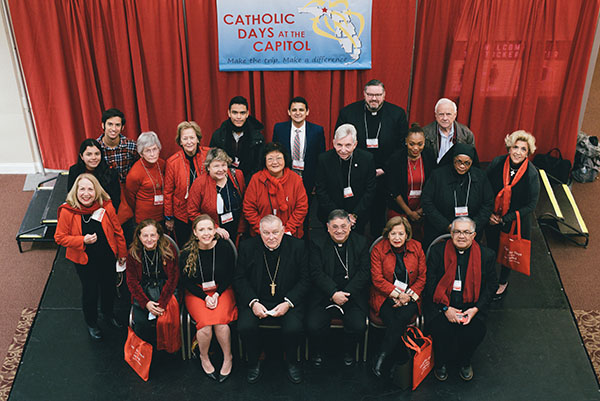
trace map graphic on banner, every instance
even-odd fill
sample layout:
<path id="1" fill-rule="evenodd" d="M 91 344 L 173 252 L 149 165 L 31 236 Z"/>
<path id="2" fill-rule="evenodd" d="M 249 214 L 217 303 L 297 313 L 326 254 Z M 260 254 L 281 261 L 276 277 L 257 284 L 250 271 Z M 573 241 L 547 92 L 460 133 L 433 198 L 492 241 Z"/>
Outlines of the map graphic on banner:
<path id="1" fill-rule="evenodd" d="M 232 0 L 217 0 L 218 35 L 219 51 L 219 71 L 282 70 L 318 70 L 371 69 L 371 0 L 269 0 L 241 2 Z"/>

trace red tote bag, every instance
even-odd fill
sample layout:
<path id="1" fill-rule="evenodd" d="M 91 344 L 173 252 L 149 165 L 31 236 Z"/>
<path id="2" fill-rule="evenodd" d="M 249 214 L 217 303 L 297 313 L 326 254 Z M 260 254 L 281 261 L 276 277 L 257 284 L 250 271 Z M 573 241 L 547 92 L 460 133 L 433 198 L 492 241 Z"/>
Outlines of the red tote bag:
<path id="1" fill-rule="evenodd" d="M 142 340 L 136 335 L 131 327 L 129 327 L 127 340 L 124 347 L 124 359 L 136 372 L 144 381 L 148 381 L 150 365 L 152 358 L 152 345 Z"/>
<path id="2" fill-rule="evenodd" d="M 531 241 L 521 237 L 521 221 L 519 212 L 517 210 L 516 215 L 516 219 L 512 224 L 509 233 L 505 233 L 501 231 L 500 236 L 497 259 L 498 263 L 511 269 L 529 276 L 530 274 L 530 265 Z"/>
<path id="3" fill-rule="evenodd" d="M 402 338 L 405 345 L 410 349 L 414 351 L 412 375 L 412 390 L 415 390 L 418 386 L 432 370 L 433 366 L 433 355 L 432 340 L 430 336 L 426 336 L 416 327 L 410 325 Z"/>

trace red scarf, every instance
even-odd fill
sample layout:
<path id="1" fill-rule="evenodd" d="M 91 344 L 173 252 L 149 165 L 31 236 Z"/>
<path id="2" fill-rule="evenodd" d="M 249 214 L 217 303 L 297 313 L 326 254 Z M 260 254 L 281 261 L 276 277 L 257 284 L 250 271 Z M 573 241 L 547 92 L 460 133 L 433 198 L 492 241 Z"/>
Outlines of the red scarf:
<path id="1" fill-rule="evenodd" d="M 72 206 L 65 202 L 58 208 L 57 217 L 60 217 L 61 210 L 65 209 L 70 211 L 75 214 L 82 215 L 87 215 L 91 214 L 98 209 L 102 207 L 96 200 L 91 206 L 87 207 L 81 205 L 79 208 Z M 104 200 L 103 203 L 106 204 L 112 202 L 109 200 Z"/>
<path id="2" fill-rule="evenodd" d="M 463 302 L 466 303 L 476 302 L 479 297 L 481 281 L 481 249 L 477 242 L 472 242 L 466 276 L 462 284 Z M 433 299 L 434 303 L 441 304 L 449 306 L 449 298 L 456 275 L 457 263 L 457 257 L 455 247 L 450 239 L 446 243 L 444 253 L 444 263 L 445 271 L 436 288 Z"/>
<path id="3" fill-rule="evenodd" d="M 179 305 L 174 295 L 172 295 L 165 309 L 165 313 L 157 319 L 156 330 L 157 328 L 157 350 L 165 350 L 170 353 L 177 351 L 181 346 L 179 311 Z"/>
<path id="4" fill-rule="evenodd" d="M 512 191 L 512 187 L 519 182 L 519 181 L 526 172 L 528 165 L 528 159 L 526 158 L 519 168 L 511 183 L 510 180 L 510 155 L 505 159 L 503 174 L 503 182 L 504 186 L 497 195 L 495 199 L 494 213 L 500 216 L 507 214 L 509 210 Z"/>
<path id="5" fill-rule="evenodd" d="M 288 210 L 288 204 L 287 206 L 286 195 L 283 186 L 286 182 L 288 178 L 290 173 L 288 168 L 284 168 L 282 177 L 278 178 L 275 177 L 270 174 L 267 169 L 262 169 L 259 173 L 263 179 L 264 182 L 267 183 L 268 191 L 268 197 L 275 196 L 277 202 L 277 206 L 273 205 L 273 208 L 285 212 Z"/>

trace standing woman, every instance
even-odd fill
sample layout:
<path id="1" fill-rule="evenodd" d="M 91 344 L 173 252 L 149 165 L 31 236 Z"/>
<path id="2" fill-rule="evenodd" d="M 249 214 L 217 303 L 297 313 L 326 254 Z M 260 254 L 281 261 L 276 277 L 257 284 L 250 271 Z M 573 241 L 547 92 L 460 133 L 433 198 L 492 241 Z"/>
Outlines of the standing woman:
<path id="1" fill-rule="evenodd" d="M 280 218 L 284 225 L 285 232 L 297 238 L 303 238 L 303 224 L 308 212 L 308 200 L 302 179 L 299 175 L 290 169 L 291 163 L 290 158 L 283 146 L 275 141 L 266 145 L 264 155 L 263 164 L 264 168 L 253 176 L 248 186 L 243 205 L 244 216 L 250 225 L 252 237 L 258 235 L 259 231 L 260 220 L 267 215 L 272 214 Z"/>
<path id="2" fill-rule="evenodd" d="M 165 161 L 159 157 L 162 146 L 155 132 L 144 132 L 137 138 L 137 150 L 141 157 L 133 166 L 127 175 L 126 184 L 126 199 L 134 214 L 137 225 L 143 220 L 151 218 L 161 223 L 164 219 L 163 207 L 164 199 L 164 179 Z"/>
<path id="3" fill-rule="evenodd" d="M 104 159 L 103 150 L 97 140 L 87 138 L 80 145 L 78 162 L 69 168 L 67 191 L 71 189 L 77 177 L 83 173 L 91 173 L 97 178 L 100 184 L 110 197 L 114 208 L 118 212 L 121 194 L 121 189 L 117 170 L 110 167 Z"/>
<path id="4" fill-rule="evenodd" d="M 179 310 L 177 302 L 173 295 L 179 280 L 179 271 L 177 253 L 170 241 L 165 237 L 162 226 L 152 219 L 145 219 L 137 226 L 134 233 L 134 238 L 127 256 L 127 284 L 132 297 L 133 309 L 133 330 L 142 339 L 154 345 L 158 349 L 164 349 L 172 352 L 178 349 L 180 345 L 179 328 Z M 162 328 L 165 323 L 163 317 L 167 311 L 167 307 L 172 308 L 169 312 L 175 315 L 177 324 Z"/>
<path id="5" fill-rule="evenodd" d="M 395 216 L 388 221 L 382 233 L 383 239 L 372 248 L 371 255 L 371 270 L 372 284 L 370 298 L 370 307 L 382 320 L 387 327 L 379 353 L 376 357 L 371 371 L 378 377 L 382 377 L 385 360 L 398 349 L 398 363 L 407 363 L 409 355 L 401 338 L 412 319 L 419 311 L 421 302 L 420 297 L 426 283 L 426 265 L 425 256 L 420 243 L 412 238 L 412 227 L 405 216 Z"/>
<path id="6" fill-rule="evenodd" d="M 74 262 L 82 287 L 82 308 L 90 336 L 94 340 L 102 340 L 102 333 L 97 323 L 98 311 L 98 297 L 101 296 L 101 310 L 106 323 L 117 328 L 123 327 L 115 318 L 113 312 L 116 278 L 116 258 L 121 265 L 126 261 L 127 250 L 123 233 L 110 198 L 93 174 L 85 173 L 77 177 L 63 204 L 58 208 L 58 222 L 55 235 L 56 243 L 66 248 L 66 258 Z"/>
<path id="7" fill-rule="evenodd" d="M 166 228 L 170 231 L 175 231 L 178 246 L 182 247 L 190 239 L 191 229 L 187 209 L 190 189 L 196 178 L 204 173 L 204 164 L 209 148 L 200 146 L 202 136 L 200 128 L 195 121 L 182 121 L 177 128 L 176 143 L 182 148 L 166 160 L 164 212 Z"/>
<path id="8" fill-rule="evenodd" d="M 411 223 L 413 231 L 413 238 L 423 240 L 423 209 L 421 205 L 421 196 L 424 185 L 436 165 L 435 157 L 429 148 L 425 149 L 425 136 L 423 130 L 417 123 L 413 123 L 409 129 L 405 141 L 406 147 L 402 147 L 391 156 L 386 169 L 388 192 L 391 196 L 388 206 L 388 218 L 396 216 L 406 216 Z"/>
<path id="9" fill-rule="evenodd" d="M 215 224 L 210 216 L 203 214 L 194 219 L 192 226 L 192 236 L 182 252 L 180 259 L 180 265 L 182 269 L 182 280 L 185 290 L 185 300 L 186 308 L 196 322 L 197 331 L 196 335 L 199 347 L 201 365 L 204 372 L 209 378 L 222 382 L 226 380 L 232 371 L 231 334 L 228 324 L 237 319 L 237 310 L 231 284 L 233 277 L 235 261 L 234 251 L 230 244 L 216 235 Z M 223 363 L 218 373 L 210 360 L 208 351 L 210 346 L 213 330 L 223 352 Z"/>
<path id="10" fill-rule="evenodd" d="M 205 165 L 206 174 L 199 176 L 192 186 L 188 200 L 187 211 L 190 220 L 192 221 L 201 214 L 208 214 L 217 224 L 216 231 L 222 238 L 236 240 L 236 236 L 244 232 L 246 225 L 242 213 L 242 201 L 246 187 L 243 170 L 230 168 L 232 160 L 225 151 L 219 148 L 211 148 L 206 156 Z"/>
<path id="11" fill-rule="evenodd" d="M 496 157 L 487 168 L 487 174 L 495 196 L 494 210 L 489 219 L 489 226 L 486 231 L 487 245 L 497 253 L 498 249 L 500 231 L 508 232 L 513 222 L 516 218 L 516 211 L 519 211 L 521 222 L 521 234 L 523 238 L 530 239 L 531 235 L 532 213 L 536 207 L 538 201 L 540 188 L 538 172 L 534 165 L 528 161 L 528 157 L 536 151 L 535 138 L 524 130 L 518 130 L 505 137 L 505 144 L 509 154 Z M 493 299 L 497 300 L 503 298 L 506 292 L 510 271 L 508 267 L 502 265 L 499 280 L 499 287 Z"/>

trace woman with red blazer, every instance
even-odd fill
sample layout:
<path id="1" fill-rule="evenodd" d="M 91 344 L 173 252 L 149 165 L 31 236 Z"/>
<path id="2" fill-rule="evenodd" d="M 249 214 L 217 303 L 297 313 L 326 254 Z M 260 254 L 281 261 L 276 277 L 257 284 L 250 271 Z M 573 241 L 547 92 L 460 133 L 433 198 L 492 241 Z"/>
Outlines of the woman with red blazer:
<path id="1" fill-rule="evenodd" d="M 246 187 L 242 170 L 229 168 L 232 160 L 225 151 L 219 148 L 211 148 L 206 156 L 205 165 L 206 174 L 199 176 L 191 187 L 187 207 L 187 212 L 190 222 L 200 215 L 207 214 L 212 218 L 215 223 L 217 234 L 226 239 L 231 238 L 235 243 L 237 236 L 245 231 L 246 225 L 242 213 L 242 201 Z"/>
<path id="2" fill-rule="evenodd" d="M 266 215 L 273 214 L 280 218 L 284 225 L 286 233 L 298 238 L 303 238 L 303 224 L 308 212 L 308 200 L 302 179 L 299 175 L 290 169 L 291 162 L 286 150 L 282 145 L 276 142 L 266 144 L 263 163 L 264 168 L 253 176 L 249 184 L 244 200 L 244 215 L 250 226 L 252 236 L 256 236 L 259 232 L 260 219 Z"/>
<path id="3" fill-rule="evenodd" d="M 124 264 L 127 254 L 126 243 L 116 213 L 109 196 L 92 174 L 85 173 L 78 176 L 67 196 L 66 202 L 58 208 L 58 220 L 55 236 L 56 243 L 66 248 L 66 258 L 74 262 L 82 287 L 82 309 L 91 339 L 98 341 L 102 339 L 102 333 L 97 324 L 97 307 L 99 294 L 101 298 L 101 309 L 106 323 L 117 328 L 123 327 L 114 317 L 113 311 L 116 279 L 116 258 L 120 264 Z"/>
<path id="4" fill-rule="evenodd" d="M 387 357 L 392 354 L 398 349 L 399 353 L 398 363 L 406 363 L 410 357 L 401 339 L 409 323 L 419 311 L 421 294 L 425 286 L 426 278 L 426 264 L 425 255 L 419 242 L 412 239 L 412 228 L 405 216 L 395 216 L 388 221 L 382 233 L 383 239 L 372 248 L 371 255 L 371 269 L 372 285 L 370 295 L 370 307 L 382 320 L 387 327 L 384 339 L 372 369 L 375 375 L 379 377 L 383 375 L 384 363 Z"/>
<path id="5" fill-rule="evenodd" d="M 200 128 L 195 121 L 182 121 L 177 128 L 176 143 L 182 148 L 166 160 L 165 179 L 164 206 L 165 226 L 170 231 L 175 231 L 177 243 L 180 248 L 189 240 L 191 233 L 191 227 L 188 216 L 187 207 L 190 189 L 196 178 L 205 173 L 204 164 L 209 147 L 199 146 L 202 136 Z"/>

